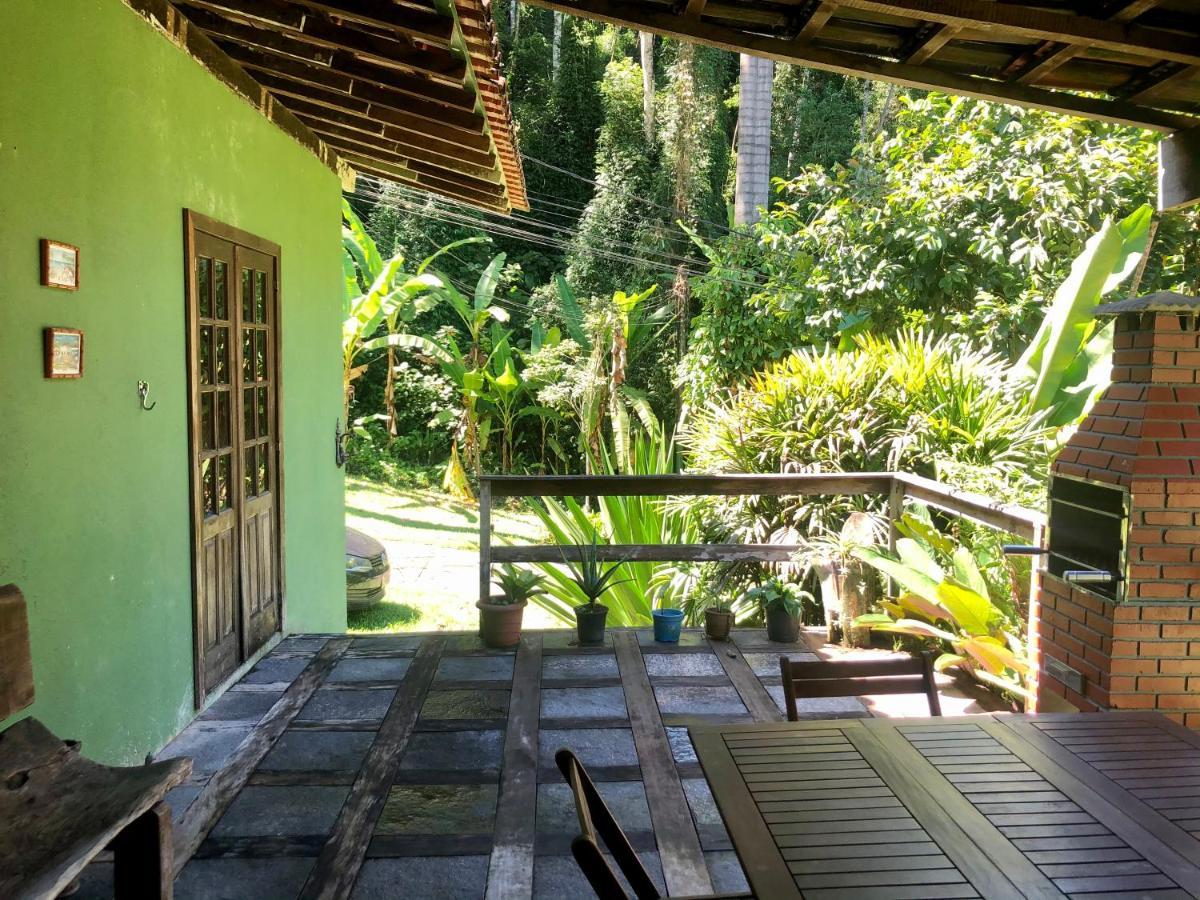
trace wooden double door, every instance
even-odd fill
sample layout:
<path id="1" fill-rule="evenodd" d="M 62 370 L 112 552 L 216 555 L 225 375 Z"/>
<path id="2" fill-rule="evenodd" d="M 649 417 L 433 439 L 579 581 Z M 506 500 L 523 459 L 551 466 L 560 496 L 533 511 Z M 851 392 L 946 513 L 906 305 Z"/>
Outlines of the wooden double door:
<path id="1" fill-rule="evenodd" d="M 196 705 L 280 629 L 282 616 L 281 457 L 279 438 L 278 289 L 279 247 L 189 211 L 185 216 L 188 277 L 187 302 L 193 555 L 193 584 Z"/>

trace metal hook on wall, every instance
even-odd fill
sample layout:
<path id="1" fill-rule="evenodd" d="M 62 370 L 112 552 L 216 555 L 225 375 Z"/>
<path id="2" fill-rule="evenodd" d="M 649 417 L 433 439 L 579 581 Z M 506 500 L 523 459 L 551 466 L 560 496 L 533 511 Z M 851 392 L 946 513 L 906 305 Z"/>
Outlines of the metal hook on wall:
<path id="1" fill-rule="evenodd" d="M 139 381 L 137 389 L 141 407 L 145 411 L 151 411 L 157 406 L 157 401 L 147 404 L 147 399 L 149 391 L 149 383 L 145 381 Z"/>

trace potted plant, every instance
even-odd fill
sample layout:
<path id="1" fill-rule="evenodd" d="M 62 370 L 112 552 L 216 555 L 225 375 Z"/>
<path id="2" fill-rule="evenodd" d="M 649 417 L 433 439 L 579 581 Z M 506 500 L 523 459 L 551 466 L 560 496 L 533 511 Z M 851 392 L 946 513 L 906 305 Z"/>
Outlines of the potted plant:
<path id="1" fill-rule="evenodd" d="M 575 607 L 578 642 L 582 645 L 593 645 L 601 643 L 604 638 L 608 608 L 599 602 L 600 597 L 620 582 L 612 581 L 623 561 L 619 561 L 606 569 L 599 557 L 598 545 L 593 535 L 593 543 L 579 546 L 580 556 L 578 565 L 563 555 L 564 562 L 570 571 L 572 578 L 586 599 L 585 603 Z"/>
<path id="2" fill-rule="evenodd" d="M 479 601 L 475 604 L 479 610 L 479 635 L 485 646 L 496 648 L 511 648 L 518 644 L 521 632 L 523 611 L 531 598 L 541 593 L 545 576 L 535 572 L 505 564 L 500 569 L 494 580 L 501 590 L 500 594 L 493 594 L 487 602 Z"/>
<path id="3" fill-rule="evenodd" d="M 727 641 L 734 621 L 734 615 L 729 604 L 718 600 L 705 608 L 705 629 L 706 635 L 710 640 Z"/>
<path id="4" fill-rule="evenodd" d="M 757 604 L 764 613 L 768 639 L 775 642 L 786 643 L 795 643 L 799 638 L 799 629 L 804 599 L 815 600 L 812 596 L 795 585 L 774 576 L 745 592 L 743 599 L 747 602 Z"/>

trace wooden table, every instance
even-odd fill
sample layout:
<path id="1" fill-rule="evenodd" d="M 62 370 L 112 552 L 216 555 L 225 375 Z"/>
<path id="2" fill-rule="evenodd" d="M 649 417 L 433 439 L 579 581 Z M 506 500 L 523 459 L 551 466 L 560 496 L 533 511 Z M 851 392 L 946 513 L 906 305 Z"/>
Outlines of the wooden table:
<path id="1" fill-rule="evenodd" d="M 693 743 L 752 888 L 759 898 L 1004 898 L 1081 896 L 1081 900 L 1200 897 L 1200 736 L 1155 713 L 996 715 L 957 718 L 845 719 L 772 724 L 698 725 L 690 729 Z"/>

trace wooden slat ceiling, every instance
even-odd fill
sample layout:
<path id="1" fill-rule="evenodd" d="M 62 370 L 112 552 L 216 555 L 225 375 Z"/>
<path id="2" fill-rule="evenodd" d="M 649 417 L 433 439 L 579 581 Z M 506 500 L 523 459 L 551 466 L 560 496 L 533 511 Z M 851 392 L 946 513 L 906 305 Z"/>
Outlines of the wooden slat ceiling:
<path id="1" fill-rule="evenodd" d="M 719 47 L 831 71 L 1171 132 L 1200 125 L 1200 34 L 1199 0 L 1043 0 L 1037 4 L 996 0 L 610 0 L 524 0 L 530 4 Z"/>
<path id="2" fill-rule="evenodd" d="M 499 65 L 499 45 L 484 0 L 178 0 L 181 13 L 354 170 L 503 212 L 529 209 L 506 89 Z"/>

